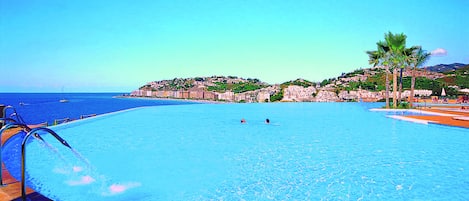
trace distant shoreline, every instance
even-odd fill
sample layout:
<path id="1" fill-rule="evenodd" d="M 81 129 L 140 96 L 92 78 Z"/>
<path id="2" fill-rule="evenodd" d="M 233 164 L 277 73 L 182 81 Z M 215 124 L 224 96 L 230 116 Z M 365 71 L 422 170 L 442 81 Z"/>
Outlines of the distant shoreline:
<path id="1" fill-rule="evenodd" d="M 167 100 L 171 101 L 190 102 L 197 103 L 214 104 L 218 104 L 233 103 L 231 102 L 219 101 L 209 100 L 205 100 L 189 99 L 171 98 L 152 97 L 148 97 L 132 96 L 123 96 L 119 95 L 121 96 L 114 96 L 114 98 L 130 98 L 134 99 L 153 100 Z"/>

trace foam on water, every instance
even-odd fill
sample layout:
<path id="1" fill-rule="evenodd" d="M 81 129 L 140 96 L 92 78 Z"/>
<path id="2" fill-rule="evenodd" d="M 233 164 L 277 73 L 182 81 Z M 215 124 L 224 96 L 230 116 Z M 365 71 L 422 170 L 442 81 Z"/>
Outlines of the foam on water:
<path id="1" fill-rule="evenodd" d="M 129 183 L 119 184 L 112 184 L 109 188 L 108 187 L 109 191 L 103 193 L 102 195 L 107 196 L 109 196 L 117 194 L 123 193 L 129 189 L 137 187 L 139 187 L 141 184 L 137 182 L 127 182 Z"/>
<path id="2" fill-rule="evenodd" d="M 86 176 L 82 176 L 80 180 L 70 180 L 66 182 L 68 185 L 72 186 L 81 185 L 85 185 L 95 182 L 96 180 L 92 177 L 88 175 L 84 175 Z"/>

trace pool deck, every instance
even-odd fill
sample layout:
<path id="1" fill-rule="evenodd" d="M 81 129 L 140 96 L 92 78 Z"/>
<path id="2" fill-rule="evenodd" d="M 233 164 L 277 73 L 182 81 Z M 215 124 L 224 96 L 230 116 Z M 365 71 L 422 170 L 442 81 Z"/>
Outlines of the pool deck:
<path id="1" fill-rule="evenodd" d="M 0 199 L 1 201 L 5 201 L 9 200 L 18 201 L 22 200 L 21 197 L 21 182 L 12 177 L 8 171 L 4 166 L 5 165 L 1 164 L 2 166 L 3 186 L 0 186 Z M 51 201 L 51 200 L 29 188 L 27 188 L 26 191 L 28 200 L 35 201 Z M 2 144 L 8 139 L 12 136 L 18 133 L 19 129 L 20 128 L 13 128 L 15 129 L 10 129 L 5 131 L 2 136 Z"/>
<path id="2" fill-rule="evenodd" d="M 461 109 L 461 106 L 434 106 L 432 107 L 423 107 L 413 110 L 417 113 L 421 113 L 423 115 L 393 115 L 389 116 L 389 117 L 401 120 L 410 121 L 417 123 L 430 124 L 437 124 L 456 127 L 469 128 L 469 109 Z"/>

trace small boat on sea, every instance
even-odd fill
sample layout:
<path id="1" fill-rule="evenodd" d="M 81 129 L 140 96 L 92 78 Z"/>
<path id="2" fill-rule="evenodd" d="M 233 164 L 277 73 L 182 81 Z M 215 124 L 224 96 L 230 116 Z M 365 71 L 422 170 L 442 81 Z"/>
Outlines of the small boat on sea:
<path id="1" fill-rule="evenodd" d="M 69 102 L 69 100 L 64 98 L 63 98 L 58 101 L 61 103 L 65 103 Z M 61 92 L 63 96 L 64 93 L 64 88 L 63 86 Z"/>

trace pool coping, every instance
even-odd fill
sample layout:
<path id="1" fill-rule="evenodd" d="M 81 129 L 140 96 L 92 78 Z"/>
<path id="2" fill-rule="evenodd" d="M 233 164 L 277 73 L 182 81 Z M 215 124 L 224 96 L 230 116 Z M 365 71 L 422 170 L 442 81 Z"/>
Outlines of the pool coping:
<path id="1" fill-rule="evenodd" d="M 446 116 L 462 116 L 460 115 L 454 115 L 442 112 L 426 111 L 428 110 L 420 109 L 385 109 L 377 108 L 373 108 L 369 110 L 371 111 L 380 112 L 409 112 L 417 114 L 431 115 Z"/>
<path id="2" fill-rule="evenodd" d="M 370 109 L 370 111 L 381 112 L 410 112 L 415 114 L 407 115 L 386 115 L 386 117 L 404 121 L 423 124 L 436 124 L 440 125 L 456 127 L 469 129 L 469 113 L 465 111 L 458 111 L 453 108 L 457 106 L 438 106 L 438 107 L 411 109 L 386 109 L 376 108 Z"/>
<path id="3" fill-rule="evenodd" d="M 427 120 L 418 119 L 404 116 L 398 115 L 389 115 L 385 116 L 387 117 L 399 120 L 407 121 L 415 123 L 423 124 L 436 123 L 435 121 Z"/>

